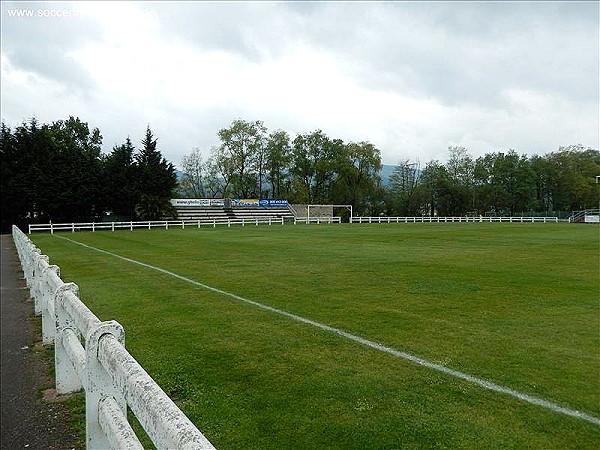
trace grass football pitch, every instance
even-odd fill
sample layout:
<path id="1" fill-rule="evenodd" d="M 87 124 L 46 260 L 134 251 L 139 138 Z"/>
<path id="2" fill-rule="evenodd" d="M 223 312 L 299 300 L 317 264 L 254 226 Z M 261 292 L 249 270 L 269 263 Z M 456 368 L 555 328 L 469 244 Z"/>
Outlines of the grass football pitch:
<path id="1" fill-rule="evenodd" d="M 438 448 L 596 448 L 600 445 L 600 377 L 599 227 L 573 224 L 423 224 L 343 225 L 291 225 L 47 234 L 35 234 L 30 237 L 60 270 L 62 279 L 79 284 L 81 298 L 101 320 L 118 320 L 125 328 L 127 349 L 218 449 L 342 448 L 347 449 Z M 551 407 L 532 403 L 435 369 L 441 366 L 550 403 Z M 424 366 L 349 338 L 349 335 L 426 360 L 432 366 Z M 592 421 L 553 410 L 553 405 L 580 412 Z M 172 273 L 161 272 L 114 256 L 125 257 Z M 329 329 L 295 319 L 306 318 Z M 85 244 L 86 248 L 64 238 Z"/>

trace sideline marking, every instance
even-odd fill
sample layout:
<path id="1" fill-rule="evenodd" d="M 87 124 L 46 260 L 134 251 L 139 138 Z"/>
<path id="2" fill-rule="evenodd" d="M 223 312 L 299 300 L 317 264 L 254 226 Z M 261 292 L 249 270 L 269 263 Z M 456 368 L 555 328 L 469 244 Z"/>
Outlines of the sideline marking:
<path id="1" fill-rule="evenodd" d="M 322 330 L 327 331 L 374 349 L 409 361 L 413 363 L 477 385 L 486 389 L 508 395 L 526 402 L 600 426 L 600 419 L 584 412 L 561 406 L 555 403 L 514 390 L 466 373 L 454 370 L 440 364 L 434 363 L 413 355 L 378 343 L 310 319 L 269 306 L 202 283 L 164 269 L 129 258 L 61 236 L 55 235 L 55 237 L 60 238 L 89 249 L 115 257 L 119 259 L 157 271 L 202 288 L 240 301 L 277 314 L 305 324 L 311 325 Z"/>

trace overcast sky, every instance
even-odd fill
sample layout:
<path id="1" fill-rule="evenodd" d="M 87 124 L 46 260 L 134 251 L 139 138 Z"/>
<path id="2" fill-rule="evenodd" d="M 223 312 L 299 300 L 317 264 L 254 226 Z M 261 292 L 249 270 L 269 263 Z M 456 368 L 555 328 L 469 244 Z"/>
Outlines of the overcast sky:
<path id="1" fill-rule="evenodd" d="M 218 143 L 217 132 L 237 118 L 263 121 L 270 131 L 281 128 L 293 135 L 321 128 L 328 136 L 349 141 L 369 140 L 381 150 L 383 163 L 394 164 L 402 158 L 418 158 L 423 164 L 435 158 L 446 162 L 448 145 L 465 145 L 473 156 L 511 149 L 530 155 L 546 153 L 574 143 L 599 149 L 599 2 L 293 2 L 2 2 L 1 119 L 12 128 L 33 116 L 45 124 L 74 115 L 101 131 L 105 153 L 129 137 L 138 147 L 148 123 L 158 139 L 160 152 L 179 167 L 182 156 L 199 147 L 205 154 Z"/>

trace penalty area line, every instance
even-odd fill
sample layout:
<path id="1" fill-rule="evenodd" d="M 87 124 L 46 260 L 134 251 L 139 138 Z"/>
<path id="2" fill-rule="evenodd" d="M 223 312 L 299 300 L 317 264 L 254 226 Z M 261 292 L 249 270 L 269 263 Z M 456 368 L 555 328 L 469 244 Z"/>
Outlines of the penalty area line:
<path id="1" fill-rule="evenodd" d="M 470 374 L 452 369 L 440 364 L 434 363 L 414 355 L 381 344 L 361 337 L 331 326 L 252 300 L 240 296 L 205 284 L 164 269 L 139 261 L 129 258 L 61 236 L 53 235 L 56 237 L 86 248 L 165 274 L 182 281 L 213 292 L 288 318 L 340 336 L 349 340 L 427 368 L 479 386 L 485 389 L 507 395 L 525 402 L 542 407 L 548 410 L 576 418 L 600 426 L 600 419 L 589 414 L 563 406 L 541 398 L 537 397 L 506 387 L 497 384 Z"/>

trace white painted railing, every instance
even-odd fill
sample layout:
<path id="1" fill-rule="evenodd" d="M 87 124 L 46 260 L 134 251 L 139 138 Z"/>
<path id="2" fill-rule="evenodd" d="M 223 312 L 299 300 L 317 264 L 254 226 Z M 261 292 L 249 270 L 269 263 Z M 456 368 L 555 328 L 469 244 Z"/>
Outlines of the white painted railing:
<path id="1" fill-rule="evenodd" d="M 294 217 L 298 217 L 298 213 L 295 208 L 294 208 L 292 204 L 288 204 L 288 208 L 291 213 L 292 213 Z"/>
<path id="2" fill-rule="evenodd" d="M 194 227 L 215 227 L 218 225 L 226 225 L 230 227 L 233 225 L 242 225 L 240 226 L 266 224 L 270 225 L 277 224 L 284 224 L 284 218 L 253 218 L 249 219 L 223 219 L 181 220 L 167 221 L 169 220 L 153 221 L 106 222 L 70 223 L 29 224 L 29 234 L 38 231 L 49 231 L 53 234 L 56 231 L 70 231 L 72 232 L 89 230 L 93 232 L 104 230 L 110 230 L 112 231 L 125 229 L 132 230 L 142 228 L 142 229 L 163 228 L 167 229 L 177 227 L 177 228 Z"/>
<path id="3" fill-rule="evenodd" d="M 575 223 L 579 222 L 586 223 L 600 223 L 600 219 L 598 218 L 600 215 L 600 209 L 588 209 L 586 210 L 573 212 L 568 219 L 569 223 Z"/>
<path id="4" fill-rule="evenodd" d="M 155 446 L 159 449 L 215 449 L 212 445 L 129 353 L 124 346 L 124 330 L 117 321 L 101 322 L 78 297 L 78 285 L 61 281 L 59 266 L 49 265 L 49 260 L 20 229 L 13 225 L 13 236 L 25 277 L 35 304 L 35 313 L 42 316 L 42 334 L 44 344 L 55 343 L 56 390 L 59 395 L 84 390 L 86 399 L 86 449 L 139 449 L 143 448 L 127 420 L 127 406 L 133 412 Z"/>
<path id="5" fill-rule="evenodd" d="M 439 223 L 479 223 L 488 222 L 511 223 L 559 223 L 558 217 L 486 217 L 482 216 L 478 217 L 448 217 L 426 216 L 420 217 L 350 217 L 350 223 Z"/>
<path id="6" fill-rule="evenodd" d="M 341 223 L 341 217 L 309 217 L 311 218 L 303 217 L 294 217 L 294 225 L 299 224 L 297 223 L 304 224 L 311 224 L 309 223 L 324 224 Z"/>

